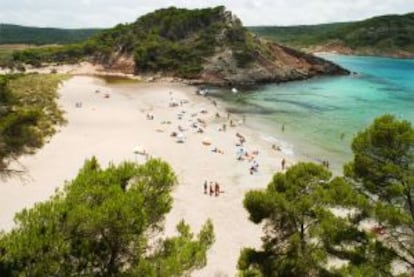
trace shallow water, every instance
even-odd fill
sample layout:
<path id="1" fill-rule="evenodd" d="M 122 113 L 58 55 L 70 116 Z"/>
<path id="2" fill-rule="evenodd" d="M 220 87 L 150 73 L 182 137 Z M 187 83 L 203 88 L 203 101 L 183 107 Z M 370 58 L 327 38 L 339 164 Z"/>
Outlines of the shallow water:
<path id="1" fill-rule="evenodd" d="M 247 123 L 273 138 L 268 139 L 290 142 L 284 144 L 285 151 L 292 152 L 301 159 L 306 159 L 316 161 L 329 160 L 332 166 L 339 170 L 345 162 L 352 158 L 350 147 L 352 139 L 356 133 L 369 125 L 374 118 L 386 113 L 391 113 L 401 119 L 405 119 L 414 123 L 414 60 L 404 60 L 374 57 L 365 57 L 330 55 L 322 56 L 356 73 L 349 76 L 318 78 L 312 80 L 275 85 L 267 85 L 248 92 L 233 94 L 229 91 L 219 91 L 214 95 L 224 100 L 227 107 L 231 112 L 245 114 L 247 118 Z"/>

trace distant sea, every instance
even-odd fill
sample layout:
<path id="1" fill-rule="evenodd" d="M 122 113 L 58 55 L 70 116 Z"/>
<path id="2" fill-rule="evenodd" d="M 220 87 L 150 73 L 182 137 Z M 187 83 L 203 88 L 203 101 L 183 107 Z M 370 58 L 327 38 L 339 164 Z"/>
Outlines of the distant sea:
<path id="1" fill-rule="evenodd" d="M 410 120 L 414 125 L 414 59 L 407 60 L 376 57 L 347 56 L 337 55 L 322 55 L 326 59 L 332 61 L 355 73 L 349 76 L 315 78 L 310 80 L 263 86 L 250 91 L 246 91 L 234 94 L 229 91 L 214 91 L 214 96 L 223 100 L 228 110 L 234 113 L 244 114 L 247 118 L 246 123 L 262 133 L 263 138 L 282 146 L 283 151 L 301 160 L 320 162 L 328 159 L 334 171 L 340 172 L 344 163 L 353 159 L 350 145 L 353 137 L 370 124 L 374 118 L 386 113 L 390 113 L 401 119 Z"/>

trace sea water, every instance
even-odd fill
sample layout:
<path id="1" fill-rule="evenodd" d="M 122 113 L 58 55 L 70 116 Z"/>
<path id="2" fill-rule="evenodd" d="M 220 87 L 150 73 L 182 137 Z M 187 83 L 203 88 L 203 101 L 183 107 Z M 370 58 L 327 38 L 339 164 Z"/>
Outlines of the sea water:
<path id="1" fill-rule="evenodd" d="M 414 59 L 395 59 L 375 57 L 347 56 L 335 55 L 322 55 L 324 59 L 331 60 L 354 73 L 348 76 L 316 78 L 310 80 L 262 86 L 256 89 L 235 94 L 230 91 L 220 91 L 214 96 L 221 97 L 230 112 L 243 114 L 246 118 L 246 124 L 261 131 L 265 139 L 272 143 L 280 144 L 285 152 L 295 156 L 299 159 L 320 162 L 327 159 L 335 170 L 341 171 L 343 164 L 352 159 L 351 143 L 354 136 L 373 122 L 374 118 L 387 113 L 394 114 L 397 118 L 407 120 L 414 124 Z"/>

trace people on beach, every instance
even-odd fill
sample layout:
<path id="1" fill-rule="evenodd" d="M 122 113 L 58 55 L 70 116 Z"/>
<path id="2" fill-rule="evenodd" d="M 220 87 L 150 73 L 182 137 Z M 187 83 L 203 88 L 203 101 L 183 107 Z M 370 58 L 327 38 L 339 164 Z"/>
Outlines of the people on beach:
<path id="1" fill-rule="evenodd" d="M 322 165 L 328 169 L 329 169 L 329 165 L 330 167 L 329 162 L 328 160 L 323 160 L 322 163 Z"/>
<path id="2" fill-rule="evenodd" d="M 281 162 L 281 165 L 283 171 L 285 168 L 286 160 L 283 158 Z"/>
<path id="3" fill-rule="evenodd" d="M 204 194 L 207 194 L 208 186 L 207 180 L 205 180 L 204 185 Z"/>
<path id="4" fill-rule="evenodd" d="M 281 151 L 281 150 L 280 146 L 278 146 L 274 144 L 272 145 L 272 149 L 277 151 Z"/>
<path id="5" fill-rule="evenodd" d="M 253 173 L 258 172 L 259 166 L 258 162 L 255 160 L 253 160 L 253 162 L 249 169 L 250 174 L 253 175 Z"/>
<path id="6" fill-rule="evenodd" d="M 220 190 L 220 186 L 218 182 L 214 182 L 212 181 L 208 182 L 207 179 L 204 183 L 204 194 L 210 193 L 209 194 L 209 196 L 213 196 L 214 195 L 215 197 L 219 196 L 221 192 Z M 209 186 L 208 184 L 209 182 Z"/>
<path id="7" fill-rule="evenodd" d="M 239 144 L 237 145 L 242 146 L 246 141 L 246 140 L 244 136 L 237 132 L 236 135 L 236 136 L 239 140 Z"/>
<path id="8" fill-rule="evenodd" d="M 214 153 L 224 154 L 224 151 L 216 147 L 214 147 L 211 151 Z"/>

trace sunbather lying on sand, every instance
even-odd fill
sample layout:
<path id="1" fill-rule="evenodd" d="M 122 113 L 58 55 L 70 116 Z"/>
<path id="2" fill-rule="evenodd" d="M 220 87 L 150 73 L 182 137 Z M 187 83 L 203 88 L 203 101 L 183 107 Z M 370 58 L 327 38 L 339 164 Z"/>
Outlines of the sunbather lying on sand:
<path id="1" fill-rule="evenodd" d="M 219 149 L 216 147 L 211 150 L 211 151 L 215 153 L 224 154 L 224 151 L 220 149 Z"/>

